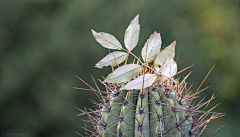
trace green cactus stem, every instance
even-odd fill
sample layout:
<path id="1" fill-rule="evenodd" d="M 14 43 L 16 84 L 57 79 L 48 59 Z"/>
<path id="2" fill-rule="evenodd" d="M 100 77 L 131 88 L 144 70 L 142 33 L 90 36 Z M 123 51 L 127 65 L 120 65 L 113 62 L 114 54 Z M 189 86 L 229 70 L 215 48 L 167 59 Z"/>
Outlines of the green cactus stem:
<path id="1" fill-rule="evenodd" d="M 178 79 L 178 75 L 183 71 L 177 72 L 177 64 L 174 60 L 175 54 L 175 49 L 176 41 L 173 42 L 168 46 L 163 49 L 161 49 L 162 40 L 161 39 L 160 33 L 154 32 L 146 42 L 141 52 L 142 59 L 138 57 L 131 52 L 136 46 L 138 42 L 140 30 L 139 19 L 139 15 L 137 15 L 131 22 L 126 30 L 124 38 L 124 44 L 126 48 L 125 50 L 119 41 L 112 35 L 102 32 L 99 33 L 93 30 L 91 31 L 97 42 L 105 48 L 115 50 L 122 50 L 120 51 L 113 51 L 110 53 L 97 63 L 95 67 L 101 68 L 105 66 L 111 66 L 113 71 L 103 81 L 99 80 L 99 82 L 105 86 L 105 91 L 101 91 L 94 80 L 97 90 L 87 84 L 90 88 L 89 90 L 93 91 L 98 96 L 98 101 L 96 110 L 88 109 L 83 110 L 79 109 L 82 112 L 77 116 L 86 115 L 90 118 L 88 121 L 92 127 L 83 129 L 88 131 L 87 136 L 108 137 L 180 137 L 197 137 L 203 135 L 207 125 L 211 122 L 225 114 L 221 113 L 210 112 L 213 108 L 206 110 L 207 107 L 214 98 L 214 93 L 209 100 L 205 102 L 202 100 L 194 105 L 193 100 L 198 97 L 195 96 L 209 87 L 199 91 L 200 87 L 195 93 L 191 93 L 187 87 L 186 79 L 187 79 L 191 72 L 181 81 Z M 133 62 L 128 64 L 128 56 L 131 55 L 135 58 Z M 121 65 L 122 61 L 126 64 Z M 82 79 L 78 77 L 83 82 L 86 84 Z M 115 70 L 113 68 L 117 66 Z"/>

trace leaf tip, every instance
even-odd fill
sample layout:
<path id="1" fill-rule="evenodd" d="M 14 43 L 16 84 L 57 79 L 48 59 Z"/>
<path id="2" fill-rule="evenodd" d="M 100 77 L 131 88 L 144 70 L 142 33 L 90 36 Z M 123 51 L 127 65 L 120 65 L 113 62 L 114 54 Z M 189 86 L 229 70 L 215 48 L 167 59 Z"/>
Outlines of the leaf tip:
<path id="1" fill-rule="evenodd" d="M 104 68 L 98 64 L 100 63 L 97 63 L 97 65 L 96 63 L 94 67 L 101 69 Z"/>
<path id="2" fill-rule="evenodd" d="M 92 29 L 91 30 L 94 36 L 95 35 L 98 33 Z"/>
<path id="3" fill-rule="evenodd" d="M 140 26 L 139 23 L 139 14 L 137 15 L 136 16 L 132 21 L 132 23 L 138 23 L 135 25 Z"/>
<path id="4" fill-rule="evenodd" d="M 139 15 L 138 13 L 134 19 L 135 21 L 135 19 L 139 19 Z"/>
<path id="5" fill-rule="evenodd" d="M 176 40 L 171 43 L 175 46 L 176 44 Z"/>

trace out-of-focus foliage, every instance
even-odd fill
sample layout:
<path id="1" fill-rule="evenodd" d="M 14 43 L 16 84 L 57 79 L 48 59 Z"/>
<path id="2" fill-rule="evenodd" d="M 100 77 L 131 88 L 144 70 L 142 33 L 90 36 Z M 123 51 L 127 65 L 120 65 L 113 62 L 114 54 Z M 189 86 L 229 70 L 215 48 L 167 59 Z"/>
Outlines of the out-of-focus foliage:
<path id="1" fill-rule="evenodd" d="M 220 137 L 231 136 L 239 136 L 238 128 L 240 127 L 240 111 L 239 107 L 240 99 L 240 63 L 239 58 L 240 44 L 240 2 L 236 0 L 225 0 L 211 1 L 207 0 L 195 1 L 188 0 L 184 1 L 174 0 L 169 1 L 159 0 L 150 0 L 146 1 L 132 0 L 126 1 L 82 0 L 70 0 L 66 1 L 62 0 L 49 1 L 31 0 L 2 0 L 0 3 L 0 86 L 1 90 L 0 101 L 0 136 L 14 135 L 30 137 L 56 137 L 77 136 L 75 131 L 84 132 L 79 126 L 85 126 L 82 117 L 75 117 L 78 112 L 75 107 L 91 107 L 89 99 L 95 99 L 94 95 L 87 91 L 73 90 L 74 86 L 87 88 L 74 75 L 78 75 L 93 86 L 95 84 L 91 80 L 91 74 L 96 78 L 101 78 L 101 75 L 106 76 L 112 69 L 99 70 L 93 67 L 108 51 L 97 43 L 92 36 L 91 28 L 99 32 L 103 31 L 114 35 L 119 40 L 122 45 L 124 44 L 123 36 L 125 30 L 129 24 L 126 20 L 131 20 L 135 15 L 140 14 L 140 21 L 141 27 L 140 40 L 137 47 L 132 52 L 139 53 L 150 34 L 155 31 L 160 32 L 163 40 L 162 46 L 168 46 L 173 40 L 177 40 L 176 53 L 179 53 L 178 66 L 180 70 L 194 63 L 193 72 L 188 80 L 189 86 L 194 82 L 192 92 L 194 92 L 212 66 L 216 65 L 206 82 L 204 83 L 202 88 L 212 84 L 212 87 L 205 92 L 210 97 L 217 86 L 216 101 L 221 103 L 215 111 L 227 112 L 228 115 L 221 119 L 214 121 L 209 132 L 213 131 L 222 125 L 227 124 L 224 128 L 212 135 Z M 190 70 L 181 75 L 186 75 Z"/>

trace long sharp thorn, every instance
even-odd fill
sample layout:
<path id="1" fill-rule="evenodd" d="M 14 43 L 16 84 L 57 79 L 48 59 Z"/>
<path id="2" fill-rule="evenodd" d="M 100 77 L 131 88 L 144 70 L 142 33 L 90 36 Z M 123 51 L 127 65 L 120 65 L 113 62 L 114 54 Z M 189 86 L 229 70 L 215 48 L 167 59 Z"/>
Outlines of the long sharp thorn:
<path id="1" fill-rule="evenodd" d="M 199 93 L 198 92 L 202 85 L 205 81 L 210 73 L 214 67 L 215 65 L 210 69 L 210 70 L 200 85 L 195 93 Z M 190 105 L 194 97 L 193 95 L 191 102 L 190 100 Z"/>
<path id="2" fill-rule="evenodd" d="M 207 137 L 211 136 L 211 135 L 217 131 L 225 126 L 226 124 L 220 127 L 209 135 Z"/>

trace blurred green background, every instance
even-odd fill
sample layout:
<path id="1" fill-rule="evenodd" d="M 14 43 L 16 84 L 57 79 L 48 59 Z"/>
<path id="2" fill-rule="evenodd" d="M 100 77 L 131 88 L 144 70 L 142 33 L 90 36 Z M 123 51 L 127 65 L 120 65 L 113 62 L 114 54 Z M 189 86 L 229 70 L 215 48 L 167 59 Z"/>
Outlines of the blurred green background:
<path id="1" fill-rule="evenodd" d="M 83 108 L 93 106 L 88 99 L 96 99 L 93 93 L 74 89 L 72 87 L 87 87 L 73 75 L 78 75 L 91 85 L 95 85 L 90 77 L 100 78 L 111 72 L 111 68 L 99 69 L 92 67 L 109 52 L 99 45 L 92 36 L 91 29 L 112 34 L 123 44 L 124 33 L 131 20 L 139 13 L 141 29 L 139 44 L 133 51 L 138 57 L 145 42 L 154 31 L 160 32 L 163 40 L 163 45 L 168 46 L 173 40 L 177 40 L 176 54 L 179 54 L 178 71 L 194 63 L 194 67 L 181 74 L 182 76 L 194 69 L 188 81 L 189 85 L 194 83 L 191 91 L 195 91 L 210 69 L 215 63 L 215 67 L 202 88 L 211 85 L 213 86 L 202 93 L 201 97 L 207 94 L 209 98 L 217 87 L 216 99 L 212 102 L 212 106 L 219 102 L 222 104 L 213 111 L 220 112 L 228 112 L 226 116 L 211 123 L 206 132 L 211 132 L 225 124 L 226 126 L 211 136 L 218 137 L 233 137 L 240 136 L 239 130 L 240 124 L 240 52 L 240 0 L 200 0 L 196 1 L 190 0 L 181 1 L 177 0 L 123 0 L 119 1 L 101 0 L 48 0 L 0 0 L 0 7 L 0 127 L 0 136 L 48 137 L 63 137 L 78 136 L 75 131 L 84 134 L 84 130 L 79 127 L 84 126 L 83 117 L 75 117 L 79 112 L 75 107 Z"/>

